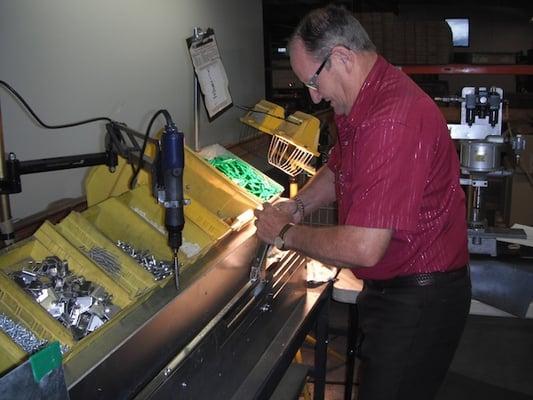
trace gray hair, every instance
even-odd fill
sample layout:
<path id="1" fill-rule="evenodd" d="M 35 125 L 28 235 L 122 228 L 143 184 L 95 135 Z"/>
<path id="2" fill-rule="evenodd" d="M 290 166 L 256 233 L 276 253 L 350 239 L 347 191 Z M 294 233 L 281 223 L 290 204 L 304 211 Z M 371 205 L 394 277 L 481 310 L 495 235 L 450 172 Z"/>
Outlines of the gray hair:
<path id="1" fill-rule="evenodd" d="M 376 47 L 370 39 L 366 31 L 352 13 L 347 10 L 346 8 L 334 5 L 329 5 L 323 8 L 313 10 L 302 19 L 289 40 L 289 48 L 296 38 L 302 40 L 306 51 L 318 60 L 324 60 L 335 46 L 342 46 L 356 52 L 367 51 L 376 51 Z"/>

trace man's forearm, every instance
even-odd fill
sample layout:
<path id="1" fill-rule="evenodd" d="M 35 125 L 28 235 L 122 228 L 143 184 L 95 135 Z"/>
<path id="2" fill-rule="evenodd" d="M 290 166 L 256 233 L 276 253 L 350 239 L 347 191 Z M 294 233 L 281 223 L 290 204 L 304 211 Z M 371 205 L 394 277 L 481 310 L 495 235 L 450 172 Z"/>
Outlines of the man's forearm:
<path id="1" fill-rule="evenodd" d="M 287 232 L 286 239 L 286 248 L 297 251 L 327 264 L 343 267 L 371 267 L 381 260 L 389 244 L 392 234 L 392 230 L 384 229 L 364 228 L 348 226 L 315 227 L 303 225 L 296 225 Z"/>

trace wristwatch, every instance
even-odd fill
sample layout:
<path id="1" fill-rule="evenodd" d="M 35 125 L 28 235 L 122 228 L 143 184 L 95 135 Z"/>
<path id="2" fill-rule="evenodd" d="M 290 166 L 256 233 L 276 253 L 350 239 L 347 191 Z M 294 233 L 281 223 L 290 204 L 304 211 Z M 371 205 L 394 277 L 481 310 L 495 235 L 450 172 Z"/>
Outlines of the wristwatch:
<path id="1" fill-rule="evenodd" d="M 287 232 L 290 228 L 294 226 L 294 224 L 293 223 L 289 223 L 284 226 L 276 237 L 275 236 L 274 243 L 275 247 L 280 250 L 285 250 L 285 244 L 284 237 Z"/>

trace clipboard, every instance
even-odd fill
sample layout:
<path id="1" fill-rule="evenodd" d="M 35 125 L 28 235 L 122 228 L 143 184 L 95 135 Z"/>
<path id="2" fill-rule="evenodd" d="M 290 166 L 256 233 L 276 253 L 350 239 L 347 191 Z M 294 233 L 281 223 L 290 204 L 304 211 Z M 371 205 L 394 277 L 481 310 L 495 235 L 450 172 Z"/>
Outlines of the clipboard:
<path id="1" fill-rule="evenodd" d="M 229 83 L 224 66 L 222 63 L 213 28 L 209 28 L 205 31 L 201 31 L 194 35 L 186 39 L 189 53 L 193 64 L 195 74 L 198 80 L 205 108 L 210 122 L 216 118 L 232 106 L 232 99 L 229 90 Z"/>

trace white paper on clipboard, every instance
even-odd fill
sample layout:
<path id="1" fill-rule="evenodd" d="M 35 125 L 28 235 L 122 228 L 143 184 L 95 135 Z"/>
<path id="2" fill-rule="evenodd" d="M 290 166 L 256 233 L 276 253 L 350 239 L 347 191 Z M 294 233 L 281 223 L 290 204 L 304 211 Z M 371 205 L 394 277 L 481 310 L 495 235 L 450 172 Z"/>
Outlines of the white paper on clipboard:
<path id="1" fill-rule="evenodd" d="M 229 91 L 227 75 L 223 66 L 214 34 L 211 29 L 208 33 L 203 35 L 201 39 L 190 41 L 189 50 L 193 64 L 204 100 L 204 103 L 210 119 L 233 103 Z"/>

